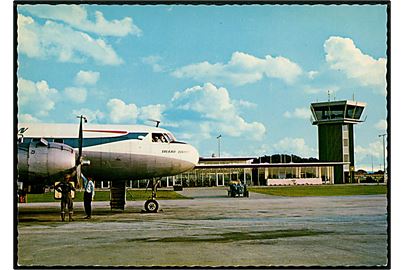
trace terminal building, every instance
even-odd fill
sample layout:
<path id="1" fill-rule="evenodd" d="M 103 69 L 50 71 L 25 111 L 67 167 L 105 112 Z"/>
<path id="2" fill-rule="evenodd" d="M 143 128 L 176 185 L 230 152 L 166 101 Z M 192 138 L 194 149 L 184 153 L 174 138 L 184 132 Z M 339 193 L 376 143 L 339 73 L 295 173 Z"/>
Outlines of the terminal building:
<path id="1" fill-rule="evenodd" d="M 274 155 L 270 157 L 236 157 L 201 157 L 199 163 L 193 170 L 179 175 L 161 178 L 160 187 L 182 186 L 187 187 L 220 186 L 226 186 L 231 181 L 239 180 L 244 184 L 251 186 L 303 185 L 338 184 L 355 183 L 354 172 L 354 125 L 363 121 L 361 117 L 366 105 L 365 103 L 348 100 L 336 101 L 318 102 L 310 104 L 310 108 L 313 117 L 312 124 L 318 126 L 318 147 L 319 159 L 312 158 L 304 160 L 292 155 Z M 128 187 L 137 188 L 147 187 L 148 180 L 140 181 L 128 181 Z M 110 187 L 107 181 L 95 184 L 99 187 Z"/>
<path id="2" fill-rule="evenodd" d="M 348 162 L 299 162 L 301 163 L 292 162 L 290 157 L 290 161 L 285 157 L 286 163 L 279 162 L 275 163 L 265 162 L 260 162 L 261 158 L 255 157 L 201 157 L 199 163 L 193 170 L 175 176 L 165 177 L 160 180 L 160 187 L 171 187 L 175 186 L 190 187 L 200 187 L 223 186 L 229 185 L 230 181 L 238 181 L 249 186 L 270 186 L 293 185 L 309 185 L 332 184 L 336 183 L 334 171 L 336 167 L 343 166 L 349 164 Z M 130 188 L 145 188 L 148 184 L 148 180 L 138 180 L 136 181 L 128 181 L 126 185 Z M 96 187 L 103 188 L 110 188 L 109 182 L 105 181 L 96 182 Z"/>
<path id="3" fill-rule="evenodd" d="M 194 170 L 174 177 L 173 184 L 185 186 L 224 186 L 228 185 L 230 181 L 238 180 L 242 183 L 251 186 L 299 185 L 300 184 L 309 185 L 318 184 L 334 184 L 334 166 L 342 165 L 342 162 L 325 162 L 297 163 L 289 162 L 283 163 L 257 162 L 261 158 L 237 157 L 228 158 L 224 156 L 220 158 L 201 158 L 199 163 Z"/>

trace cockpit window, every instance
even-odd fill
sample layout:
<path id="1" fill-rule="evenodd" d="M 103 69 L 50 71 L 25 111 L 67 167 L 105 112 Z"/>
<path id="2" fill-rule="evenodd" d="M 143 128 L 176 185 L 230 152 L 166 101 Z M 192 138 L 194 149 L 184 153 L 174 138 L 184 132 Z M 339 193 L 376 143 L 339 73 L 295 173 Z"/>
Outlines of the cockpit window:
<path id="1" fill-rule="evenodd" d="M 164 134 L 166 133 L 163 134 L 167 141 L 167 142 L 171 142 L 172 141 L 168 135 L 169 134 Z"/>
<path id="2" fill-rule="evenodd" d="M 152 133 L 152 140 L 153 142 L 168 143 L 167 138 L 161 133 Z"/>
<path id="3" fill-rule="evenodd" d="M 175 141 L 175 140 L 174 136 L 170 133 L 165 134 L 169 137 L 169 141 L 171 142 Z"/>
<path id="4" fill-rule="evenodd" d="M 174 140 L 173 136 L 165 133 L 152 133 L 152 142 L 169 143 L 173 141 L 175 141 Z"/>

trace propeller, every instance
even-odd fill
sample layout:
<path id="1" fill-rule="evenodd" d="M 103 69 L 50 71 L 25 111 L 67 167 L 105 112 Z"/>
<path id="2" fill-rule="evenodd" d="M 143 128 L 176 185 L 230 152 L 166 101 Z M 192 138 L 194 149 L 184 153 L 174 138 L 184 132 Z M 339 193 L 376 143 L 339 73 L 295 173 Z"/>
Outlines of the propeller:
<path id="1" fill-rule="evenodd" d="M 83 142 L 83 119 L 85 123 L 87 123 L 87 119 L 85 116 L 81 115 L 76 117 L 79 118 L 80 118 L 79 130 L 78 143 L 78 156 L 76 162 L 76 174 L 77 184 L 80 188 L 83 187 L 81 168 L 82 165 L 88 165 L 91 163 L 88 161 L 84 161 L 83 158 L 82 154 Z"/>
<path id="2" fill-rule="evenodd" d="M 22 143 L 24 139 L 24 133 L 27 129 L 28 131 L 28 128 L 23 128 L 25 127 L 21 128 L 18 131 L 17 135 L 17 139 L 18 143 Z"/>

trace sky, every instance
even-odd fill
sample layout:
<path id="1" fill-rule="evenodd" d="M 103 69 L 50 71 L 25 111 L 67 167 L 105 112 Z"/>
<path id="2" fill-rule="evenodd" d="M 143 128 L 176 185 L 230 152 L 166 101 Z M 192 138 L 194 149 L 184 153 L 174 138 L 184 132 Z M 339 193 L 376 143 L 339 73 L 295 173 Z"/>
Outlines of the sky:
<path id="1" fill-rule="evenodd" d="M 76 115 L 83 114 L 93 123 L 154 125 L 149 119 L 159 119 L 162 126 L 173 132 L 177 139 L 188 142 L 196 146 L 202 156 L 218 155 L 217 135 L 221 135 L 221 156 L 255 156 L 281 153 L 298 155 L 304 157 L 317 157 L 317 127 L 311 124 L 309 106 L 311 102 L 322 101 L 333 100 L 354 99 L 368 104 L 363 116 L 366 121 L 355 126 L 355 150 L 356 168 L 382 170 L 383 159 L 382 140 L 378 135 L 386 133 L 387 120 L 386 82 L 387 48 L 387 14 L 385 5 L 250 5 L 216 6 L 157 5 L 153 6 L 129 5 L 18 5 L 18 121 L 25 122 L 77 123 Z"/>

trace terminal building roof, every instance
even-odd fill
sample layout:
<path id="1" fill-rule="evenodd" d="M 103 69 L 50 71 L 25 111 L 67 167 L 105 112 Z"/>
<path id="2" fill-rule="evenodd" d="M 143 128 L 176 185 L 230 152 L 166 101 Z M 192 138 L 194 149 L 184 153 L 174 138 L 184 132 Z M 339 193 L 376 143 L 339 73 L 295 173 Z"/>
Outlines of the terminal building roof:
<path id="1" fill-rule="evenodd" d="M 328 166 L 343 165 L 350 164 L 350 162 L 321 162 L 299 163 L 294 163 L 290 162 L 292 163 L 228 163 L 224 164 L 220 163 L 214 164 L 216 163 L 199 163 L 196 167 L 195 165 L 195 169 L 200 169 L 221 168 L 255 168 L 278 167 L 323 167 Z"/>

